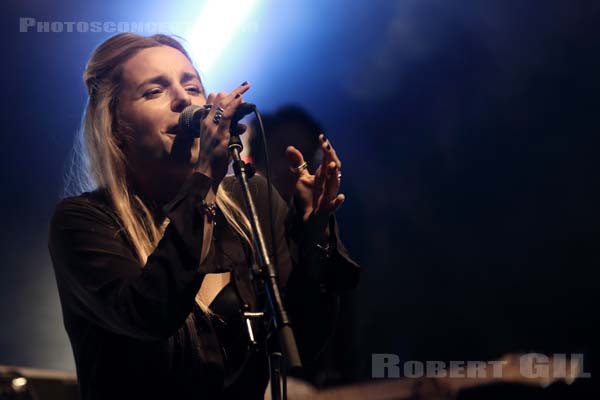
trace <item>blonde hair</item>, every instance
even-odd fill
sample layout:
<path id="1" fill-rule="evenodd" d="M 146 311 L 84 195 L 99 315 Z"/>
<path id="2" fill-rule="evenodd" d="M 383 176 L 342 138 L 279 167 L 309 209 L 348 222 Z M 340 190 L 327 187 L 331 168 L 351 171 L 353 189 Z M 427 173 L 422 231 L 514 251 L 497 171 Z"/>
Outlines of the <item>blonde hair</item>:
<path id="1" fill-rule="evenodd" d="M 129 166 L 120 145 L 124 139 L 117 134 L 118 124 L 117 108 L 123 63 L 145 48 L 164 46 L 169 46 L 179 51 L 193 64 L 192 60 L 180 42 L 172 37 L 160 34 L 146 37 L 131 33 L 122 33 L 111 37 L 95 49 L 87 65 L 83 77 L 89 96 L 77 142 L 76 142 L 65 188 L 70 194 L 100 188 L 105 189 L 125 231 L 132 244 L 141 266 L 145 265 L 148 257 L 153 251 L 162 237 L 169 222 L 168 218 L 158 225 L 147 206 L 128 183 Z M 216 195 L 216 203 L 230 225 L 252 247 L 250 236 L 250 224 L 244 212 L 224 188 L 220 185 Z M 205 312 L 210 312 L 197 295 L 195 299 Z"/>

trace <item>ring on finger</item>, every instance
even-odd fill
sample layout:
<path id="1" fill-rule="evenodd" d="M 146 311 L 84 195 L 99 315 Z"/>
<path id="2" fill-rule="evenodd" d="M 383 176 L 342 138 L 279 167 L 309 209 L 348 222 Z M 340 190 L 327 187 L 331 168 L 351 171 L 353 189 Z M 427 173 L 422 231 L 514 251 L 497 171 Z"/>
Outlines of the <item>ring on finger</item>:
<path id="1" fill-rule="evenodd" d="M 217 107 L 217 110 L 213 118 L 213 123 L 217 124 L 217 126 L 220 122 L 223 116 L 223 111 L 224 111 L 221 107 Z"/>
<path id="2" fill-rule="evenodd" d="M 338 172 L 337 177 L 338 181 L 341 181 L 342 173 L 340 172 Z"/>
<path id="3" fill-rule="evenodd" d="M 222 117 L 222 114 L 220 113 L 216 113 L 214 117 L 213 118 L 213 123 L 217 124 L 217 125 L 219 124 Z"/>
<path id="4" fill-rule="evenodd" d="M 212 104 L 206 104 L 202 107 L 206 110 L 202 118 L 203 119 L 205 119 L 210 111 L 212 107 Z"/>
<path id="5" fill-rule="evenodd" d="M 299 174 L 305 169 L 309 166 L 305 160 L 302 164 L 297 167 L 290 167 L 293 173 Z"/>

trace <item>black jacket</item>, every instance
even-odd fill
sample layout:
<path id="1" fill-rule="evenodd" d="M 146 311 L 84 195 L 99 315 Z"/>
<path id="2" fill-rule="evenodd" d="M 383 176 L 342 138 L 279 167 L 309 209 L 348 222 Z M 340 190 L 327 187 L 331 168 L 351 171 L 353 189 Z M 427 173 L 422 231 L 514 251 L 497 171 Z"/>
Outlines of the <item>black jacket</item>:
<path id="1" fill-rule="evenodd" d="M 242 302 L 250 311 L 262 308 L 250 272 L 253 258 L 248 247 L 219 213 L 209 254 L 203 262 L 199 263 L 203 237 L 203 217 L 202 202 L 212 184 L 210 178 L 195 172 L 184 184 L 178 194 L 164 209 L 170 220 L 163 237 L 144 267 L 140 264 L 104 190 L 98 190 L 62 200 L 56 207 L 50 226 L 49 248 L 56 275 L 65 326 L 72 346 L 83 399 L 188 399 L 241 398 L 262 398 L 268 379 L 265 351 L 253 353 L 234 389 L 224 392 L 224 366 L 219 339 L 212 322 L 194 301 L 206 273 L 230 271 Z M 335 292 L 355 287 L 358 279 L 358 265 L 352 261 L 339 240 L 333 217 L 332 254 L 325 259 L 301 223 L 301 218 L 288 208 L 274 190 L 273 212 L 276 254 L 286 305 L 290 313 L 303 363 L 309 368 L 330 332 L 336 299 Z M 257 176 L 249 180 L 269 250 L 273 244 L 268 223 L 267 187 L 264 178 Z M 232 176 L 221 182 L 233 192 L 233 196 L 241 205 L 241 194 Z"/>

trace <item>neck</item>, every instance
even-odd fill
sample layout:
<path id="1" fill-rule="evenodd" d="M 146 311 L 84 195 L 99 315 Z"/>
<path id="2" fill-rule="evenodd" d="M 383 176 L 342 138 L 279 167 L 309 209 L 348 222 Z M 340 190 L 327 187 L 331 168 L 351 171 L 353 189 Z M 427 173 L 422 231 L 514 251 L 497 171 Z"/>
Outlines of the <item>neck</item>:
<path id="1" fill-rule="evenodd" d="M 156 223 L 160 224 L 164 220 L 165 216 L 163 210 L 163 206 L 173 199 L 180 189 L 186 179 L 192 172 L 191 167 L 188 171 L 163 169 L 159 170 L 144 169 L 144 173 L 133 174 L 132 185 L 136 194 L 140 197 L 153 216 Z"/>

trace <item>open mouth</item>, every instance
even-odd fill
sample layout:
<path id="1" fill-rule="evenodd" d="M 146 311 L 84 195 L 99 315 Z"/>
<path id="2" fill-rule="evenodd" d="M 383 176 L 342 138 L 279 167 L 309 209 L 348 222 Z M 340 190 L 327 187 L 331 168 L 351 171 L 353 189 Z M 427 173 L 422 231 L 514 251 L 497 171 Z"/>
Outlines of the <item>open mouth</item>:
<path id="1" fill-rule="evenodd" d="M 173 136 L 173 137 L 183 133 L 183 132 L 177 123 L 168 127 L 167 128 L 165 132 L 166 135 Z"/>

